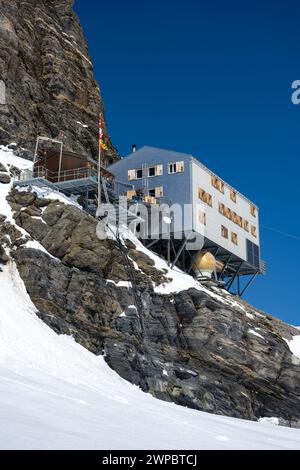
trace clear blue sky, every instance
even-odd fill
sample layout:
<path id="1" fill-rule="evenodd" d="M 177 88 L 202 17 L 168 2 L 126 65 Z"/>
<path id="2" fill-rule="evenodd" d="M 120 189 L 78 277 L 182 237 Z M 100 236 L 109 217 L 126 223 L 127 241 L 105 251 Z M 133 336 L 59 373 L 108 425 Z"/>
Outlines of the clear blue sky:
<path id="1" fill-rule="evenodd" d="M 293 105 L 290 98 L 292 81 L 300 78 L 300 18 L 299 1 L 228 0 L 205 1 L 189 0 L 115 1 L 77 0 L 75 8 L 83 24 L 106 106 L 109 130 L 114 143 L 124 156 L 129 152 L 132 142 L 140 146 L 146 144 L 191 153 L 260 206 L 261 218 L 262 257 L 268 263 L 268 274 L 256 281 L 246 298 L 257 307 L 276 315 L 293 324 L 300 325 L 298 276 L 300 239 L 299 199 L 300 187 L 299 175 L 300 163 L 300 106 Z M 291 234 L 294 238 L 269 230 L 264 225 Z"/>

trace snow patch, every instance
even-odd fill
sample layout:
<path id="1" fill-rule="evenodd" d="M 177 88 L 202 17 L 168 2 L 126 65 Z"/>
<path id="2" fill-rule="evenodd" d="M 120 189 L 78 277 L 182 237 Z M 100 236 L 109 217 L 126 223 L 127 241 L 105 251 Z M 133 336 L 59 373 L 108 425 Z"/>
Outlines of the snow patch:
<path id="1" fill-rule="evenodd" d="M 248 318 L 253 319 L 256 317 L 252 314 L 247 312 L 246 315 Z"/>
<path id="2" fill-rule="evenodd" d="M 249 328 L 248 333 L 261 338 L 265 340 L 265 338 L 255 330 L 254 329 L 250 329 Z"/>
<path id="3" fill-rule="evenodd" d="M 107 279 L 106 281 L 107 285 L 109 283 L 113 284 L 118 287 L 127 287 L 125 288 L 130 289 L 132 286 L 131 282 L 127 281 L 118 281 L 118 282 L 111 280 Z"/>
<path id="4" fill-rule="evenodd" d="M 276 426 L 280 425 L 279 424 L 279 419 L 276 417 L 263 417 L 258 420 L 259 423 L 275 425 Z"/>
<path id="5" fill-rule="evenodd" d="M 292 340 L 284 340 L 286 341 L 288 345 L 290 350 L 293 354 L 295 356 L 299 359 L 300 359 L 300 335 L 298 336 L 299 335 L 295 336 L 294 336 Z"/>
<path id="6" fill-rule="evenodd" d="M 82 209 L 82 208 L 76 201 L 73 197 L 71 198 L 68 197 L 62 193 L 58 191 L 53 190 L 45 186 L 46 187 L 42 187 L 31 185 L 33 186 L 23 186 L 20 188 L 18 188 L 18 191 L 23 192 L 31 191 L 36 193 L 39 198 L 43 198 L 61 202 L 67 205 L 71 205 L 76 207 L 80 209 Z"/>

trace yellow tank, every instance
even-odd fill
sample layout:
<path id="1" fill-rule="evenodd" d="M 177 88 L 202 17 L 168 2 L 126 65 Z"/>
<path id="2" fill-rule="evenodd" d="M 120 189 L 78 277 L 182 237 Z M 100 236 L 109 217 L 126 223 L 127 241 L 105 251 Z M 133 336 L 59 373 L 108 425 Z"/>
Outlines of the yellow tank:
<path id="1" fill-rule="evenodd" d="M 197 277 L 212 277 L 213 272 L 215 272 L 217 263 L 215 257 L 209 252 L 198 252 L 195 257 L 194 259 L 192 268 L 195 273 Z"/>

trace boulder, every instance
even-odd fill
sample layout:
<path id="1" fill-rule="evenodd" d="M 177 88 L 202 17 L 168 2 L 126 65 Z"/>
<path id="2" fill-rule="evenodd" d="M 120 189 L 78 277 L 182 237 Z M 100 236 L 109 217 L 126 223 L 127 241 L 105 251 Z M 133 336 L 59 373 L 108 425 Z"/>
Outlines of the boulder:
<path id="1" fill-rule="evenodd" d="M 11 176 L 10 178 L 9 174 L 5 173 L 0 173 L 0 183 L 5 184 L 9 184 L 11 181 Z"/>
<path id="2" fill-rule="evenodd" d="M 5 252 L 4 248 L 0 245 L 0 264 L 5 264 L 9 261 L 9 257 Z"/>
<path id="3" fill-rule="evenodd" d="M 32 190 L 26 191 L 19 191 L 15 188 L 13 188 L 10 192 L 7 198 L 8 202 L 10 203 L 17 204 L 22 207 L 26 207 L 30 206 L 35 202 L 37 198 L 37 194 L 36 193 L 31 191 Z"/>

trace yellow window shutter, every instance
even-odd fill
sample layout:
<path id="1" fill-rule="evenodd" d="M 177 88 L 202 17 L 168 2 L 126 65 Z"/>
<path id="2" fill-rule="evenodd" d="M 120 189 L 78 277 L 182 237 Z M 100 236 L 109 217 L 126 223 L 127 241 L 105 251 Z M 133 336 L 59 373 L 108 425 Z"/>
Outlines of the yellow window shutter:
<path id="1" fill-rule="evenodd" d="M 134 180 L 136 175 L 136 171 L 134 170 L 128 170 L 128 179 L 129 181 Z"/>
<path id="2" fill-rule="evenodd" d="M 156 198 L 163 197 L 163 187 L 159 187 L 155 188 L 155 196 Z"/>
<path id="3" fill-rule="evenodd" d="M 163 165 L 159 164 L 160 165 L 156 165 L 155 170 L 156 177 L 157 176 L 159 176 L 163 174 Z"/>
<path id="4" fill-rule="evenodd" d="M 136 191 L 132 190 L 128 190 L 127 193 L 127 199 L 131 200 L 135 195 L 136 197 Z"/>

